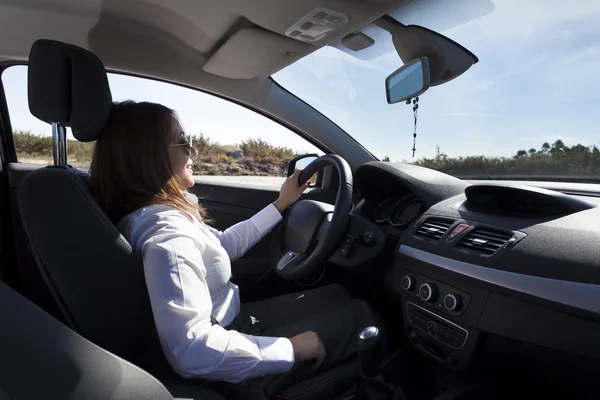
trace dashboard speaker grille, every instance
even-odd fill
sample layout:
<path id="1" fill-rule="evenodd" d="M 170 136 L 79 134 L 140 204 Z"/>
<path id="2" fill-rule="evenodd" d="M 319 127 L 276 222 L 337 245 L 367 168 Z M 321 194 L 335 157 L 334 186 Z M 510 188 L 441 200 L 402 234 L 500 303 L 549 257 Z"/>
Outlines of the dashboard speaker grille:
<path id="1" fill-rule="evenodd" d="M 457 243 L 457 248 L 485 255 L 492 255 L 508 242 L 514 235 L 510 232 L 491 229 L 489 228 L 479 227 L 470 232 Z"/>
<path id="2" fill-rule="evenodd" d="M 415 234 L 416 237 L 422 238 L 434 241 L 440 240 L 448 230 L 454 223 L 454 220 L 442 218 L 428 218 L 420 224 Z"/>

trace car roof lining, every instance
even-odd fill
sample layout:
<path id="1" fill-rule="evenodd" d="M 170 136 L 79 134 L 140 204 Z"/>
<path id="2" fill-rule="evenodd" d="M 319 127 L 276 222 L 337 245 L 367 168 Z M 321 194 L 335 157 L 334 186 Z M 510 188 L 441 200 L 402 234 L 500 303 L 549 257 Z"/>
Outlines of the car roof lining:
<path id="1" fill-rule="evenodd" d="M 263 79 L 302 57 L 323 46 L 337 41 L 402 4 L 408 0 L 234 0 L 186 1 L 174 2 L 167 0 L 50 0 L 41 4 L 34 0 L 6 0 L 0 7 L 0 32 L 5 39 L 0 42 L 0 57 L 15 60 L 26 60 L 33 41 L 42 38 L 63 41 L 88 49 L 97 55 L 109 69 L 160 77 L 165 64 L 186 64 L 186 70 L 177 71 L 180 76 L 184 73 L 198 73 L 213 55 L 220 55 L 206 68 L 216 74 L 224 52 L 228 61 L 240 44 L 252 46 L 251 50 L 260 51 L 260 59 L 249 50 L 236 55 L 237 68 L 227 74 L 229 79 Z M 287 29 L 309 12 L 319 6 L 343 13 L 349 17 L 349 22 L 337 31 L 313 44 L 301 42 L 284 35 Z M 290 57 L 281 57 L 288 51 L 294 54 Z M 138 64 L 147 64 L 141 70 Z"/>

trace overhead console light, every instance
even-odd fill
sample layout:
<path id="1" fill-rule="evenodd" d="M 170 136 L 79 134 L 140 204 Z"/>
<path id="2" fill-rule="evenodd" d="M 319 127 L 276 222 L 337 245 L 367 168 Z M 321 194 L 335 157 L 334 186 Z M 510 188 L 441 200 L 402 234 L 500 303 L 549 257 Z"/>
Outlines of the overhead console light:
<path id="1" fill-rule="evenodd" d="M 342 40 L 342 45 L 347 48 L 356 52 L 363 50 L 373 45 L 375 42 L 372 38 L 365 34 L 361 32 L 356 32 L 345 36 Z"/>
<path id="2" fill-rule="evenodd" d="M 316 42 L 334 32 L 346 24 L 349 20 L 348 16 L 342 13 L 319 7 L 317 7 L 285 31 L 285 35 L 298 40 L 309 43 Z"/>

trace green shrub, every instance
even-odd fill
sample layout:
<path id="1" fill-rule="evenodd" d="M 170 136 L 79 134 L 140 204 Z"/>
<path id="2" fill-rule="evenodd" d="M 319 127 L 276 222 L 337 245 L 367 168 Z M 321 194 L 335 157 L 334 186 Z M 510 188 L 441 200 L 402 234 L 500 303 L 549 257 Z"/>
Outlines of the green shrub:
<path id="1" fill-rule="evenodd" d="M 43 136 L 34 134 L 29 131 L 14 131 L 13 136 L 17 153 L 24 155 L 35 157 L 52 157 L 52 138 L 49 136 Z M 84 143 L 73 140 L 68 140 L 67 147 L 68 155 L 81 162 L 89 162 L 92 158 L 94 143 Z"/>
<path id="2" fill-rule="evenodd" d="M 240 143 L 240 147 L 244 153 L 244 156 L 253 158 L 257 162 L 283 163 L 288 162 L 297 155 L 293 150 L 285 147 L 274 146 L 261 139 L 249 139 Z"/>
<path id="3" fill-rule="evenodd" d="M 217 155 L 217 162 L 228 164 L 230 164 L 234 162 L 234 159 L 231 157 L 225 154 L 222 153 Z"/>
<path id="4" fill-rule="evenodd" d="M 194 146 L 198 151 L 198 159 L 211 158 L 216 158 L 220 154 L 224 154 L 225 152 L 222 147 L 218 142 L 214 142 L 209 138 L 200 133 L 200 136 L 194 136 L 192 141 Z"/>
<path id="5" fill-rule="evenodd" d="M 29 131 L 14 131 L 13 136 L 17 153 L 22 153 L 31 156 L 43 156 L 52 157 L 52 138 L 33 134 Z"/>
<path id="6" fill-rule="evenodd" d="M 68 141 L 68 154 L 74 157 L 77 161 L 82 162 L 91 162 L 93 154 L 94 147 L 94 143 L 84 143 L 76 141 Z"/>
<path id="7" fill-rule="evenodd" d="M 577 177 L 589 177 L 598 178 L 600 174 L 600 149 L 596 146 L 584 146 L 579 144 L 572 147 L 565 146 L 563 142 L 558 140 L 551 146 L 547 143 L 543 144 L 540 150 L 533 149 L 519 151 L 512 157 L 493 157 L 477 156 L 459 157 L 453 158 L 439 152 L 435 158 L 418 160 L 415 164 L 440 171 L 452 175 L 462 177 L 495 177 L 525 176 L 558 177 L 564 176 Z"/>

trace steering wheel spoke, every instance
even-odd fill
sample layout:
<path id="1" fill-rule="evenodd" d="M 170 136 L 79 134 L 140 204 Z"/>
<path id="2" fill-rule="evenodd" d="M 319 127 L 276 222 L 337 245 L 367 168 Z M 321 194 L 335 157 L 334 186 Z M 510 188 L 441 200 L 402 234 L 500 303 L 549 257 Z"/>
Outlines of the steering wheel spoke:
<path id="1" fill-rule="evenodd" d="M 292 265 L 299 261 L 302 257 L 302 254 L 289 250 L 285 252 L 285 253 L 281 258 L 277 264 L 276 268 L 280 271 L 286 268 L 287 267 Z"/>
<path id="2" fill-rule="evenodd" d="M 329 211 L 325 216 L 318 229 L 313 240 L 313 245 L 319 242 L 320 240 L 327 232 L 331 223 L 333 217 L 333 213 Z"/>

